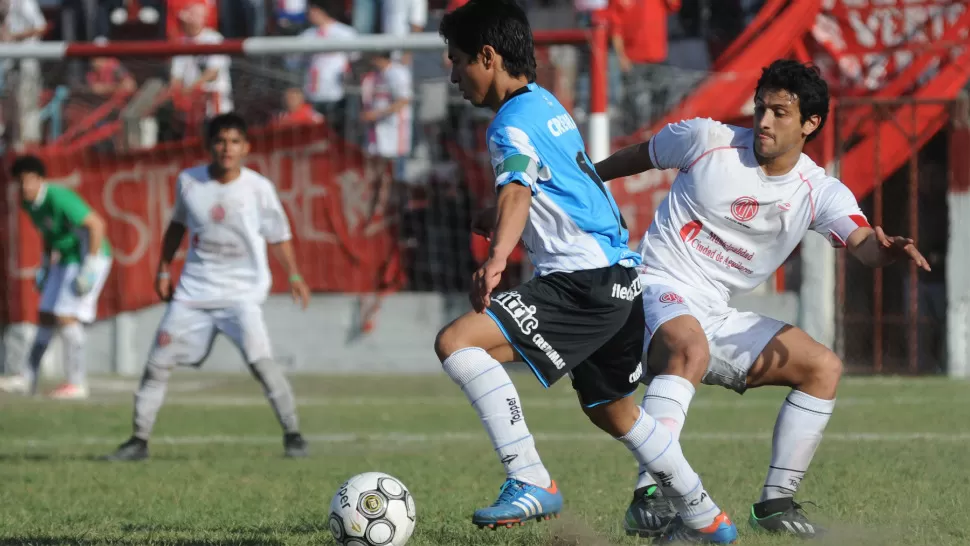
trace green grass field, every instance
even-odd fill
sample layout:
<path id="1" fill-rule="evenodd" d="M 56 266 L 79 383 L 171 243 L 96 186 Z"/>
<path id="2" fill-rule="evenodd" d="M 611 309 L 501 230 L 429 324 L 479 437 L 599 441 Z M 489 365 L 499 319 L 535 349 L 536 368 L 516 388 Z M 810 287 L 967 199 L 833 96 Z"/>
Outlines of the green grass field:
<path id="1" fill-rule="evenodd" d="M 566 508 L 560 520 L 508 530 L 480 531 L 469 523 L 473 509 L 491 503 L 504 476 L 473 410 L 447 377 L 294 377 L 304 432 L 312 444 L 310 460 L 283 460 L 281 434 L 257 384 L 245 376 L 205 375 L 187 369 L 175 375 L 151 445 L 153 459 L 143 463 L 108 463 L 95 461 L 129 436 L 133 381 L 100 380 L 90 402 L 57 402 L 0 397 L 0 544 L 124 544 L 219 545 L 332 544 L 326 524 L 329 499 L 343 479 L 362 471 L 381 470 L 402 478 L 417 500 L 418 524 L 410 545 L 584 545 L 645 543 L 625 536 L 620 523 L 637 469 L 628 450 L 587 423 L 566 380 L 545 393 L 531 376 L 515 374 L 527 418 L 545 462 L 565 494 Z M 840 403 L 798 498 L 819 503 L 810 513 L 832 530 L 826 544 L 970 544 L 970 384 L 940 379 L 848 379 L 839 393 Z M 684 450 L 720 505 L 728 510 L 740 529 L 739 545 L 791 544 L 795 541 L 755 534 L 745 523 L 750 502 L 757 499 L 770 453 L 770 435 L 784 389 L 766 389 L 741 396 L 718 388 L 702 386 L 694 400 L 683 438 Z"/>

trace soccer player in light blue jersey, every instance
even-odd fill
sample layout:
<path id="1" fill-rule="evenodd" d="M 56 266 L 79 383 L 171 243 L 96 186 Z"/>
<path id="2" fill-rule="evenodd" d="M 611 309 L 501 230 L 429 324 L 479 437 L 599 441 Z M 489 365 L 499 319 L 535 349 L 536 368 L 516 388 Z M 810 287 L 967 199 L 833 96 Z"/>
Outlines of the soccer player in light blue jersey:
<path id="1" fill-rule="evenodd" d="M 446 373 L 461 387 L 479 416 L 508 475 L 493 506 L 475 511 L 472 522 L 481 527 L 513 526 L 527 520 L 547 518 L 560 512 L 564 498 L 540 459 L 526 423 L 520 398 L 502 363 L 523 360 L 546 388 L 569 373 L 584 411 L 593 423 L 626 445 L 634 455 L 670 492 L 680 491 L 696 511 L 715 515 L 717 538 L 726 541 L 737 536 L 735 527 L 711 500 L 666 427 L 659 424 L 630 399 L 641 377 L 644 330 L 641 289 L 636 269 L 641 257 L 628 248 L 628 232 L 615 200 L 591 167 L 582 136 L 568 113 L 551 93 L 534 83 L 536 67 L 531 29 L 524 13 L 512 0 L 474 0 L 443 17 L 440 28 L 452 66 L 451 78 L 469 102 L 496 112 L 487 134 L 498 199 L 492 222 L 489 258 L 474 275 L 471 296 L 473 310 L 442 329 L 434 345 Z M 511 252 L 521 238 L 537 273 L 534 278 L 512 290 L 494 294 Z"/>

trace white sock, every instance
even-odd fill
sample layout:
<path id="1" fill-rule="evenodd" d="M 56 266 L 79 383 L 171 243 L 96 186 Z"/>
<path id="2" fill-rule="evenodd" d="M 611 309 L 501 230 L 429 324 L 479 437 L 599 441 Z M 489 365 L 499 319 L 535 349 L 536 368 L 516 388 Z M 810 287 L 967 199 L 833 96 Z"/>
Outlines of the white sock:
<path id="1" fill-rule="evenodd" d="M 793 497 L 806 472 L 823 435 L 824 430 L 834 409 L 835 400 L 823 400 L 793 389 L 781 407 L 774 429 L 772 447 L 772 457 L 760 500 L 764 501 L 778 498 Z"/>
<path id="2" fill-rule="evenodd" d="M 640 408 L 640 416 L 630 431 L 625 436 L 617 438 L 632 451 L 638 462 L 647 467 L 658 483 L 664 496 L 668 498 L 688 526 L 695 529 L 701 529 L 712 524 L 720 509 L 705 490 L 698 475 L 693 471 L 683 454 L 678 441 L 674 440 L 672 432 Z"/>
<path id="3" fill-rule="evenodd" d="M 42 359 L 47 350 L 54 333 L 54 331 L 51 327 L 43 326 L 38 326 L 36 333 L 28 358 L 27 366 L 24 371 L 24 376 L 30 385 L 30 389 L 32 393 L 36 393 L 40 367 Z"/>
<path id="4" fill-rule="evenodd" d="M 76 322 L 60 328 L 60 332 L 61 338 L 64 344 L 63 351 L 64 349 L 64 369 L 66 382 L 72 385 L 81 386 L 86 385 L 85 340 L 85 334 L 83 325 Z"/>
<path id="5" fill-rule="evenodd" d="M 443 361 L 443 369 L 462 389 L 477 412 L 507 473 L 508 477 L 542 487 L 550 487 L 551 477 L 542 463 L 535 447 L 534 439 L 526 425 L 517 391 L 504 367 L 484 350 L 477 348 L 467 348 L 455 352 Z"/>
<path id="6" fill-rule="evenodd" d="M 679 442 L 679 438 L 685 422 L 690 403 L 695 392 L 695 388 L 687 379 L 673 375 L 661 375 L 654 378 L 649 385 L 642 401 L 641 406 L 646 413 L 668 428 L 671 432 L 674 441 Z M 640 464 L 639 468 L 638 481 L 635 490 L 657 484 L 644 464 Z"/>

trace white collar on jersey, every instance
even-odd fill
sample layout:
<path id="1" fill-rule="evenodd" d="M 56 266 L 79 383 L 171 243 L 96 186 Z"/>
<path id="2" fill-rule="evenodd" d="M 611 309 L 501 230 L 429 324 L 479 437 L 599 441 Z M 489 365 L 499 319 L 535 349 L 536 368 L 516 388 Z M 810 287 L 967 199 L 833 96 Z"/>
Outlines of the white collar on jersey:
<path id="1" fill-rule="evenodd" d="M 31 203 L 31 208 L 35 209 L 39 208 L 45 201 L 48 185 L 45 181 L 41 186 L 40 190 L 36 199 Z"/>

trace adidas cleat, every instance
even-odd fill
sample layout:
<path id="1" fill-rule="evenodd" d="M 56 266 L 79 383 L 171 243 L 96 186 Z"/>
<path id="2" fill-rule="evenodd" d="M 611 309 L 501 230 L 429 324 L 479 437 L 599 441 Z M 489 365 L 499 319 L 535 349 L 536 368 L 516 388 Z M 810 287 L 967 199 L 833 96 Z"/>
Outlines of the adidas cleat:
<path id="1" fill-rule="evenodd" d="M 562 508 L 563 499 L 554 480 L 549 488 L 544 488 L 513 479 L 508 479 L 501 488 L 497 500 L 489 507 L 477 510 L 472 517 L 472 522 L 480 528 L 496 529 L 500 527 L 510 528 L 523 525 L 527 521 L 531 519 L 538 521 L 547 520 L 558 516 Z"/>
<path id="2" fill-rule="evenodd" d="M 309 455 L 307 443 L 300 433 L 288 433 L 284 435 L 284 456 L 288 458 L 303 458 Z"/>
<path id="3" fill-rule="evenodd" d="M 756 530 L 776 533 L 794 535 L 800 538 L 810 539 L 819 537 L 824 533 L 823 529 L 809 521 L 802 509 L 801 505 L 790 498 L 773 499 L 752 505 L 749 521 L 750 526 Z"/>
<path id="4" fill-rule="evenodd" d="M 676 512 L 667 498 L 662 495 L 658 486 L 653 485 L 636 490 L 625 515 L 624 526 L 627 535 L 637 535 L 643 538 L 655 537 L 661 535 L 666 527 L 676 517 Z"/>
<path id="5" fill-rule="evenodd" d="M 686 525 L 682 519 L 678 516 L 671 522 L 660 541 L 660 542 L 683 543 L 712 544 L 734 544 L 737 540 L 738 535 L 736 527 L 723 510 L 714 520 L 713 524 L 701 529 L 694 529 Z"/>
<path id="6" fill-rule="evenodd" d="M 121 445 L 118 448 L 114 453 L 102 457 L 102 460 L 109 461 L 141 461 L 149 458 L 149 454 L 147 441 L 136 437 L 132 437 Z"/>

